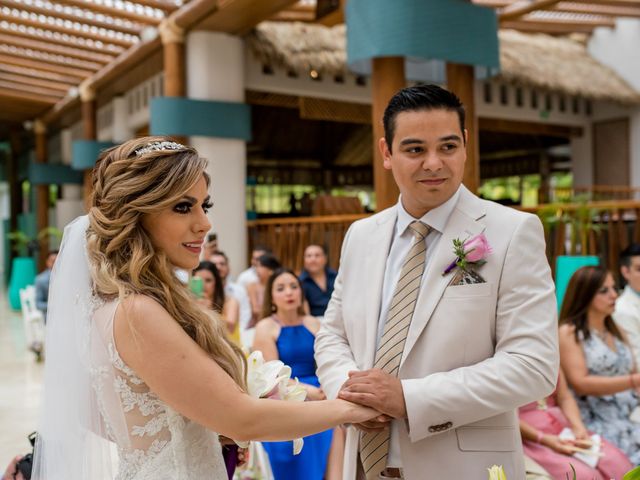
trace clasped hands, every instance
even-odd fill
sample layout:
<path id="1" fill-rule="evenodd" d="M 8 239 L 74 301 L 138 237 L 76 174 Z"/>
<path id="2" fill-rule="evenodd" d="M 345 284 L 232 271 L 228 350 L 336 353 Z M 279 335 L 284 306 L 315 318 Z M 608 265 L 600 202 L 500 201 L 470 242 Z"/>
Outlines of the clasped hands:
<path id="1" fill-rule="evenodd" d="M 383 414 L 371 420 L 354 425 L 361 430 L 370 433 L 381 431 L 388 427 L 391 419 L 407 418 L 406 408 L 401 380 L 379 369 L 371 369 L 363 371 L 349 371 L 349 378 L 342 386 L 338 394 L 339 398 L 375 409 Z"/>

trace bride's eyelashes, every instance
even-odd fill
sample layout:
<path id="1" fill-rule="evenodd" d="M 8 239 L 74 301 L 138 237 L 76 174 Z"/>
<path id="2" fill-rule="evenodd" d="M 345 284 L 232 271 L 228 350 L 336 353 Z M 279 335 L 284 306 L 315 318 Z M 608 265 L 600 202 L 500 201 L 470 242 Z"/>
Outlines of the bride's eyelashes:
<path id="1" fill-rule="evenodd" d="M 195 202 L 183 201 L 174 206 L 173 210 L 177 213 L 182 214 L 187 214 L 191 212 L 191 210 L 195 204 Z M 213 203 L 210 201 L 205 201 L 202 205 L 202 210 L 206 213 L 213 207 Z"/>

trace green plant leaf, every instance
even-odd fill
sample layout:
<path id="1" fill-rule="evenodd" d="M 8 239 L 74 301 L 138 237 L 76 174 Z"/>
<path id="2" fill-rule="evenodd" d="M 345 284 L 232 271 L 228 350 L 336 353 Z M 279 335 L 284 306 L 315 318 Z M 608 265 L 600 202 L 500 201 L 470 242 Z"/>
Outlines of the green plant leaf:
<path id="1" fill-rule="evenodd" d="M 639 480 L 640 478 L 640 466 L 639 466 L 626 473 L 623 477 L 623 480 Z"/>

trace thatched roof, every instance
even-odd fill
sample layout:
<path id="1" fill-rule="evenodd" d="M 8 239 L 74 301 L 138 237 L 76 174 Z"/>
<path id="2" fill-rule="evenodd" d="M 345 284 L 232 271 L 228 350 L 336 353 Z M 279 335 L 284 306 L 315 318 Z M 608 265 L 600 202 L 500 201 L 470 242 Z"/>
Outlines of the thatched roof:
<path id="1" fill-rule="evenodd" d="M 564 37 L 554 37 L 542 34 L 526 34 L 511 30 L 501 30 L 499 34 L 501 70 L 498 78 L 513 84 L 535 87 L 596 100 L 612 101 L 625 104 L 640 104 L 640 94 L 614 71 L 592 57 L 583 43 Z M 282 22 L 263 22 L 249 35 L 248 40 L 251 50 L 262 63 L 305 75 L 312 69 L 327 77 L 342 76 L 347 73 L 346 56 L 346 30 L 344 25 L 329 27 L 313 24 Z"/>

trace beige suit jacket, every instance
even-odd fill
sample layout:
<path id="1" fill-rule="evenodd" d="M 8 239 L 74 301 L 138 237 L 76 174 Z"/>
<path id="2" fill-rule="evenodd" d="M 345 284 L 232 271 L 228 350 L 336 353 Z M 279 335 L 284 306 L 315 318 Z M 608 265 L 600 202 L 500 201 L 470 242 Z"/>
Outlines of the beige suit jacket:
<path id="1" fill-rule="evenodd" d="M 554 390 L 558 372 L 557 322 L 554 288 L 545 252 L 543 231 L 538 217 L 477 198 L 462 186 L 462 191 L 426 271 L 403 353 L 400 370 L 408 418 L 400 423 L 400 450 L 406 479 L 484 479 L 491 464 L 504 465 L 509 480 L 524 479 L 523 457 L 516 408 L 531 401 L 543 398 Z M 334 398 L 352 370 L 366 370 L 373 366 L 385 264 L 394 232 L 397 209 L 393 207 L 371 217 L 354 223 L 345 237 L 335 289 L 315 344 L 319 379 L 328 397 Z M 494 251 L 477 271 L 487 282 L 473 285 L 449 286 L 452 274 L 443 277 L 442 272 L 453 259 L 453 238 L 465 239 L 483 231 Z M 344 480 L 356 479 L 359 433 L 353 426 L 348 428 L 345 456 Z"/>

